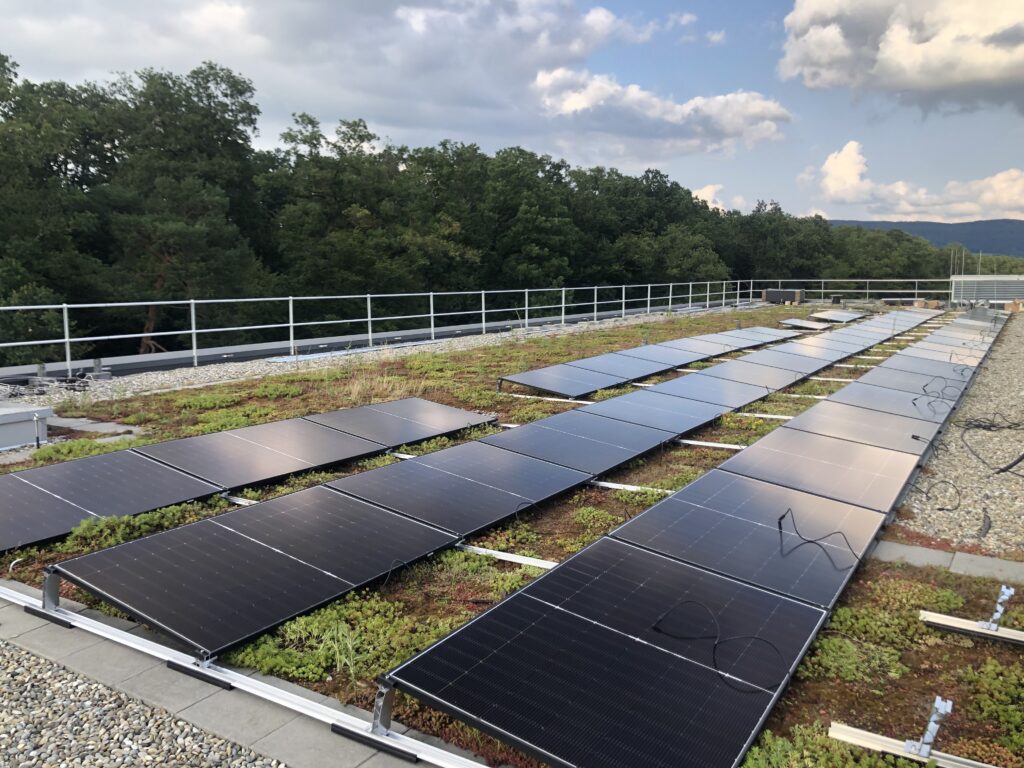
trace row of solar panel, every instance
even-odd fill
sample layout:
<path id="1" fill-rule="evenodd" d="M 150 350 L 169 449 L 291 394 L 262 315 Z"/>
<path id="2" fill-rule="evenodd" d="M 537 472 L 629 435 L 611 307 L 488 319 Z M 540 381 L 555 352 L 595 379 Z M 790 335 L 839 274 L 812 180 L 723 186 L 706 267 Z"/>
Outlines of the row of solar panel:
<path id="1" fill-rule="evenodd" d="M 759 327 L 753 327 L 725 332 L 708 334 L 641 346 L 505 376 L 500 380 L 526 386 L 537 390 L 572 398 L 582 397 L 601 389 L 618 386 L 677 369 L 689 364 L 732 352 L 778 341 L 800 335 L 795 332 Z"/>
<path id="2" fill-rule="evenodd" d="M 853 384 L 624 525 L 425 652 L 388 673 L 388 682 L 529 752 L 546 763 L 564 766 L 737 766 L 807 648 L 907 482 L 922 453 L 971 380 L 969 368 L 901 353 L 871 372 L 875 383 Z M 941 415 L 926 408 L 927 419 L 908 412 L 937 394 L 948 405 Z M 857 405 L 847 404 L 844 393 L 858 386 L 874 390 Z M 940 393 L 933 389 L 933 377 L 946 375 L 959 387 Z M 897 332 L 918 324 L 900 321 Z"/>
<path id="3" fill-rule="evenodd" d="M 759 373 L 760 387 L 709 375 L 734 364 L 725 363 L 684 379 L 685 391 L 641 391 L 561 414 L 476 441 L 338 480 L 321 489 L 300 492 L 231 514 L 233 520 L 270 515 L 278 523 L 259 532 L 237 531 L 234 539 L 220 523 L 227 515 L 61 564 L 58 569 L 67 578 L 179 636 L 202 654 L 212 655 L 366 582 L 347 570 L 349 540 L 359 543 L 358 574 L 372 579 L 434 552 L 439 541 L 403 534 L 411 520 L 443 532 L 446 544 L 498 523 L 538 503 L 554 497 L 749 402 L 802 378 L 806 372 L 749 364 L 749 370 L 723 371 L 724 376 Z M 283 556 L 288 558 L 294 593 L 279 594 L 265 601 L 261 612 L 250 611 L 264 585 L 224 571 L 244 566 L 254 547 L 267 549 L 261 570 L 270 568 Z M 217 544 L 201 552 L 193 542 L 218 525 Z M 812 357 L 780 353 L 781 357 L 807 361 L 797 367 L 808 370 L 829 364 Z M 180 553 L 174 566 L 153 555 L 151 549 Z M 395 547 L 371 545 L 393 526 Z M 325 569 L 317 557 L 321 547 L 330 552 L 333 568 Z M 376 527 L 363 520 L 369 508 L 381 510 Z M 309 579 L 310 602 L 300 588 L 303 568 Z M 323 570 L 330 570 L 340 581 L 323 581 Z M 232 540 L 238 540 L 237 552 L 228 553 Z M 817 354 L 818 347 L 806 346 L 807 354 Z M 187 619 L 191 602 L 196 619 Z M 174 598 L 167 590 L 187 597 Z M 189 566 L 176 568 L 183 559 Z"/>
<path id="4" fill-rule="evenodd" d="M 0 551 L 27 546 L 67 534 L 84 519 L 131 515 L 210 496 L 225 490 L 269 482 L 299 472 L 311 470 L 383 452 L 388 449 L 453 432 L 493 420 L 489 417 L 416 398 L 406 399 L 159 443 L 8 474 L 0 476 Z"/>

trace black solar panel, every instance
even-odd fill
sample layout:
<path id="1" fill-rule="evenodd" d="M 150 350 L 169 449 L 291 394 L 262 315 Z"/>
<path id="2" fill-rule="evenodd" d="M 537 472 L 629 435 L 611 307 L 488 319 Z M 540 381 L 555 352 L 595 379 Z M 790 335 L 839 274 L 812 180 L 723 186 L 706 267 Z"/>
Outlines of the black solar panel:
<path id="1" fill-rule="evenodd" d="M 651 387 L 647 391 L 687 398 L 735 408 L 739 408 L 764 397 L 772 392 L 767 388 L 697 373 L 671 380 Z"/>
<path id="2" fill-rule="evenodd" d="M 919 457 L 909 454 L 793 430 L 777 429 L 722 464 L 720 469 L 727 471 L 886 513 L 895 503 L 916 466 Z"/>
<path id="3" fill-rule="evenodd" d="M 732 345 L 721 343 L 715 343 L 704 341 L 694 338 L 683 338 L 679 339 L 660 342 L 661 345 L 666 346 L 685 351 L 701 354 L 706 357 L 710 357 L 729 353 L 735 349 Z"/>
<path id="4" fill-rule="evenodd" d="M 790 319 L 779 320 L 780 324 L 792 327 L 813 330 L 824 330 L 832 324 L 823 321 L 819 322 L 797 318 L 788 318 Z"/>
<path id="5" fill-rule="evenodd" d="M 700 353 L 689 352 L 658 344 L 651 344 L 621 351 L 621 355 L 639 358 L 654 361 L 675 367 L 681 367 L 690 363 L 705 359 L 708 355 Z"/>
<path id="6" fill-rule="evenodd" d="M 808 335 L 795 342 L 804 345 L 818 346 L 828 349 L 845 352 L 849 354 L 853 354 L 867 348 L 872 343 L 864 341 L 853 341 L 848 338 L 844 339 L 835 338 L 832 334 Z"/>
<path id="7" fill-rule="evenodd" d="M 130 451 L 118 451 L 19 472 L 17 476 L 39 488 L 75 504 L 100 517 L 132 515 L 209 496 L 220 490 L 214 486 Z"/>
<path id="8" fill-rule="evenodd" d="M 855 382 L 846 386 L 829 396 L 830 401 L 836 402 L 891 414 L 929 421 L 938 424 L 943 423 L 948 417 L 953 407 L 953 403 L 940 397 L 938 393 L 930 394 L 914 394 L 893 389 Z"/>
<path id="9" fill-rule="evenodd" d="M 572 398 L 581 397 L 605 388 L 619 386 L 627 382 L 626 378 L 599 373 L 563 364 L 560 364 L 517 374 L 502 376 L 503 380 L 546 392 Z"/>
<path id="10" fill-rule="evenodd" d="M 230 431 L 225 434 L 300 460 L 312 466 L 327 466 L 380 452 L 385 446 L 314 423 L 305 419 L 289 419 Z"/>
<path id="11" fill-rule="evenodd" d="M 144 446 L 134 449 L 139 453 L 170 466 L 197 476 L 225 489 L 238 488 L 273 481 L 293 473 L 311 470 L 314 465 L 310 462 L 234 436 L 227 431 Z M 385 447 L 377 444 L 369 444 L 374 446 L 373 452 L 382 451 Z"/>
<path id="12" fill-rule="evenodd" d="M 797 342 L 790 342 L 773 347 L 769 351 L 814 358 L 827 362 L 835 362 L 850 356 L 851 352 L 844 350 L 839 350 L 816 344 L 810 344 L 799 341 Z"/>
<path id="13" fill-rule="evenodd" d="M 415 398 L 407 399 L 308 416 L 307 420 L 389 447 L 394 447 L 433 438 L 493 420 L 493 418 Z"/>
<path id="14" fill-rule="evenodd" d="M 984 359 L 984 353 L 977 352 L 964 348 L 943 347 L 925 343 L 917 343 L 902 350 L 901 354 L 928 359 L 943 361 L 975 367 Z"/>
<path id="15" fill-rule="evenodd" d="M 726 345 L 733 350 L 741 350 L 756 346 L 765 343 L 765 339 L 751 339 L 747 337 L 733 334 L 729 332 L 719 332 L 721 333 L 707 334 L 693 338 L 700 341 Z"/>
<path id="16" fill-rule="evenodd" d="M 676 365 L 615 353 L 610 353 L 568 362 L 567 365 L 610 375 L 621 377 L 628 380 L 634 380 L 643 378 L 673 369 Z"/>
<path id="17" fill-rule="evenodd" d="M 0 552 L 39 543 L 67 534 L 83 520 L 95 516 L 84 509 L 22 481 L 17 474 L 0 475 Z"/>
<path id="18" fill-rule="evenodd" d="M 533 422 L 535 425 L 576 435 L 618 446 L 641 453 L 674 438 L 674 433 L 661 429 L 632 424 L 577 410 L 571 410 Z"/>
<path id="19" fill-rule="evenodd" d="M 747 355 L 742 358 L 743 362 L 773 367 L 799 372 L 803 374 L 810 374 L 829 366 L 828 362 L 800 355 L 789 354 L 772 350 L 761 350 Z"/>
<path id="20" fill-rule="evenodd" d="M 730 409 L 728 407 L 647 391 L 640 391 L 596 403 L 579 409 L 583 412 L 595 414 L 622 421 L 672 432 L 677 435 L 687 432 L 709 423 Z"/>
<path id="21" fill-rule="evenodd" d="M 876 367 L 860 377 L 857 381 L 866 384 L 909 392 L 915 394 L 927 394 L 955 402 L 960 398 L 966 386 L 966 382 L 960 379 L 950 380 L 940 376 L 921 374 L 889 368 Z"/>
<path id="22" fill-rule="evenodd" d="M 481 442 L 521 454 L 595 475 L 604 473 L 639 456 L 641 452 L 579 436 L 546 428 L 538 424 L 527 424 L 483 439 Z M 666 439 L 673 437 L 667 433 L 662 433 Z"/>
<path id="23" fill-rule="evenodd" d="M 612 532 L 612 536 L 690 563 L 827 608 L 833 605 L 883 522 L 883 516 L 866 509 L 718 470 L 713 470 Z"/>
<path id="24" fill-rule="evenodd" d="M 316 487 L 60 563 L 55 568 L 70 580 L 137 617 L 180 638 L 200 652 L 212 655 L 454 542 L 456 537 L 323 487 Z"/>
<path id="25" fill-rule="evenodd" d="M 768 689 L 778 688 L 792 671 L 825 614 L 821 610 L 605 536 L 523 589 L 529 596 L 675 654 L 679 654 L 740 681 Z M 743 637 L 743 641 L 729 642 L 727 638 Z"/>
<path id="26" fill-rule="evenodd" d="M 900 354 L 896 354 L 881 363 L 876 367 L 906 371 L 925 375 L 942 376 L 952 381 L 960 380 L 965 382 L 970 380 L 975 372 L 973 367 Z"/>
<path id="27" fill-rule="evenodd" d="M 376 469 L 355 474 L 329 483 L 330 487 L 462 536 L 467 536 L 489 527 L 532 507 L 533 502 L 520 496 L 413 461 L 403 461 Z"/>
<path id="28" fill-rule="evenodd" d="M 940 425 L 932 421 L 905 417 L 826 400 L 818 403 L 786 423 L 784 427 L 918 455 L 923 454 L 938 431 Z"/>
<path id="29" fill-rule="evenodd" d="M 836 310 L 826 310 L 811 314 L 810 318 L 823 320 L 833 322 L 849 322 L 865 316 L 864 313 L 850 311 Z"/>
<path id="30" fill-rule="evenodd" d="M 702 370 L 699 374 L 739 382 L 773 391 L 782 389 L 804 378 L 804 373 L 747 362 L 749 355 L 741 359 L 720 363 Z"/>
<path id="31" fill-rule="evenodd" d="M 734 336 L 758 341 L 762 340 L 767 341 L 775 341 L 788 339 L 800 336 L 800 332 L 769 328 L 761 326 L 754 326 L 747 328 L 742 328 L 731 330 L 724 332 L 727 336 Z"/>
<path id="32" fill-rule="evenodd" d="M 475 441 L 434 452 L 413 460 L 429 466 L 515 494 L 534 502 L 539 502 L 587 482 L 592 476 L 588 473 L 581 472 Z"/>

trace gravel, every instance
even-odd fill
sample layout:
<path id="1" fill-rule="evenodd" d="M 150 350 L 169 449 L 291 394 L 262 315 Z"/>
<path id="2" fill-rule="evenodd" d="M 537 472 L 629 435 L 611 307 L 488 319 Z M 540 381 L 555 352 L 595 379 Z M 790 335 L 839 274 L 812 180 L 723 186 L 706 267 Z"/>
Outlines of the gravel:
<path id="1" fill-rule="evenodd" d="M 54 662 L 43 659 L 0 639 L 0 766 L 15 768 L 71 768 L 81 766 L 190 766 L 216 768 L 284 768 L 282 763 L 259 755 L 248 749 L 206 733 L 165 711 L 150 707 L 121 693 L 71 672 Z"/>
<path id="2" fill-rule="evenodd" d="M 387 361 L 426 351 L 451 352 L 508 343 L 540 336 L 571 335 L 601 329 L 624 327 L 668 320 L 676 315 L 652 313 L 596 321 L 587 321 L 564 326 L 552 325 L 534 329 L 466 336 L 421 344 L 388 347 L 354 353 L 313 356 L 293 362 L 276 362 L 266 359 L 188 367 L 165 371 L 155 371 L 116 377 L 110 380 L 93 382 L 88 390 L 81 393 L 57 387 L 43 395 L 18 397 L 16 403 L 25 405 L 50 406 L 79 401 L 115 400 L 159 392 L 201 387 L 213 384 L 256 379 L 275 374 L 343 367 L 368 361 Z M 729 308 L 709 310 L 713 312 L 733 311 Z M 752 305 L 746 309 L 764 305 Z"/>
<path id="3" fill-rule="evenodd" d="M 904 522 L 909 528 L 933 537 L 949 539 L 956 545 L 972 544 L 996 554 L 1014 550 L 1024 551 L 1024 462 L 1017 467 L 1017 473 L 994 474 L 995 469 L 1008 464 L 1024 452 L 1024 428 L 995 430 L 965 429 L 965 423 L 973 419 L 1016 422 L 1024 426 L 1024 319 L 1019 314 L 1012 316 L 940 442 L 938 451 L 926 464 L 927 472 L 923 473 L 908 496 L 906 506 L 913 514 L 913 519 Z"/>

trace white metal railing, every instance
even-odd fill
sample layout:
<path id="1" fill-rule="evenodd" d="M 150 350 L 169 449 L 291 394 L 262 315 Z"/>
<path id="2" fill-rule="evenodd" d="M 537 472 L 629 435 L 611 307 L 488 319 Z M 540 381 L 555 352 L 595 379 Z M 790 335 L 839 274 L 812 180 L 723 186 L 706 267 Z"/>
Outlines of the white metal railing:
<path id="1" fill-rule="evenodd" d="M 288 350 L 295 355 L 297 344 L 315 340 L 296 339 L 297 330 L 346 326 L 357 328 L 352 343 L 370 346 L 394 335 L 388 324 L 423 321 L 417 329 L 432 340 L 443 330 L 457 328 L 462 332 L 487 334 L 488 329 L 545 325 L 636 314 L 737 305 L 759 300 L 763 288 L 803 288 L 808 301 L 836 296 L 851 300 L 868 300 L 894 296 L 950 298 L 950 279 L 781 279 L 777 280 L 737 280 L 670 283 L 443 292 L 171 300 L 101 303 L 0 306 L 0 313 L 60 313 L 61 336 L 42 339 L 0 339 L 0 350 L 33 347 L 61 347 L 69 376 L 73 370 L 73 346 L 108 341 L 180 337 L 183 349 L 191 349 L 192 363 L 198 366 L 201 336 L 275 330 L 287 331 Z M 92 310 L 111 310 L 153 307 L 187 309 L 187 321 L 177 329 L 76 336 L 71 333 L 77 318 Z M 207 328 L 197 318 L 197 308 L 268 304 L 287 310 L 287 321 L 228 326 L 216 323 Z M 296 309 L 334 302 L 360 306 L 359 312 L 343 317 L 322 316 L 311 320 L 297 320 Z M 417 303 L 423 311 L 392 313 L 383 310 L 390 300 Z M 474 305 L 439 311 L 437 304 L 457 300 Z"/>
<path id="2" fill-rule="evenodd" d="M 997 303 L 1024 299 L 1024 275 L 1020 274 L 1006 275 L 993 275 L 954 275 L 951 281 L 951 301 L 964 302 L 989 301 Z"/>

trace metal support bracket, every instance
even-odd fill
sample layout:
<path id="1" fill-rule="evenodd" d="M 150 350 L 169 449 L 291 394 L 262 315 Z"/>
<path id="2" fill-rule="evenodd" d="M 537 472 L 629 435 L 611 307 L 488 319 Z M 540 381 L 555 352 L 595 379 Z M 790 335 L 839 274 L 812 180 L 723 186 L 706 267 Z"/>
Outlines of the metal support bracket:
<path id="1" fill-rule="evenodd" d="M 998 631 L 1004 613 L 1005 613 L 1009 600 L 1015 595 L 1015 589 L 1005 584 L 1001 586 L 995 609 L 989 621 L 978 621 L 979 628 L 986 629 L 992 631 Z"/>
<path id="2" fill-rule="evenodd" d="M 61 579 L 60 575 L 55 571 L 47 569 L 45 573 L 42 594 L 42 609 L 45 611 L 52 611 L 59 608 Z"/>
<path id="3" fill-rule="evenodd" d="M 390 733 L 395 696 L 395 690 L 391 685 L 379 684 L 378 690 L 375 696 L 371 732 L 381 736 L 386 736 Z"/>
<path id="4" fill-rule="evenodd" d="M 907 740 L 905 744 L 905 752 L 926 758 L 930 755 L 934 741 L 938 733 L 941 721 L 952 712 L 953 702 L 938 695 L 933 704 L 932 712 L 921 741 Z"/>

